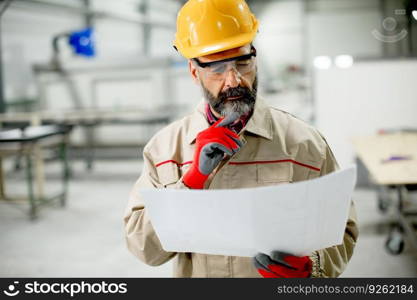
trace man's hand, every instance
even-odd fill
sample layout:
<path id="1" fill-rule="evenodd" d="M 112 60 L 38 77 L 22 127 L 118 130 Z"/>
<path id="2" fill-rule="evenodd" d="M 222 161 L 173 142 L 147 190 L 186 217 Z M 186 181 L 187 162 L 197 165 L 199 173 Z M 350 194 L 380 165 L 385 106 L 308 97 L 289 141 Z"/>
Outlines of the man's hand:
<path id="1" fill-rule="evenodd" d="M 256 268 L 257 268 L 259 273 L 265 278 L 303 278 L 310 277 L 312 269 L 312 262 L 308 256 L 300 257 L 295 256 L 285 253 L 278 251 L 274 251 L 270 256 L 260 253 L 255 256 L 253 260 Z"/>
<path id="2" fill-rule="evenodd" d="M 195 149 L 193 162 L 190 168 L 184 176 L 183 179 L 184 184 L 190 188 L 195 189 L 203 189 L 205 182 L 212 171 L 214 170 L 224 157 L 224 154 L 231 156 L 239 150 L 242 145 L 238 135 L 224 126 L 226 126 L 234 122 L 239 116 L 237 113 L 233 113 L 224 119 L 221 119 L 207 129 L 199 133 L 196 138 L 196 149 Z"/>

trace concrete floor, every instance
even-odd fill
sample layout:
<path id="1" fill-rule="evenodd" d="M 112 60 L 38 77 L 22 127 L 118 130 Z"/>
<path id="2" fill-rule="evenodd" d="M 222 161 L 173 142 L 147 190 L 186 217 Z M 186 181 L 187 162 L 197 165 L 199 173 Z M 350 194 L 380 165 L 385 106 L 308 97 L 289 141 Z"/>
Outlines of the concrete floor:
<path id="1" fill-rule="evenodd" d="M 58 206 L 42 208 L 38 221 L 30 222 L 22 209 L 28 208 L 24 205 L 16 206 L 0 202 L 0 277 L 171 277 L 171 262 L 159 267 L 150 267 L 143 264 L 129 253 L 124 243 L 122 217 L 130 188 L 140 172 L 141 166 L 139 161 L 127 160 L 125 161 L 99 161 L 92 173 L 88 173 L 81 162 L 72 163 L 74 175 L 70 185 L 68 206 L 64 209 Z M 398 256 L 392 256 L 386 253 L 384 245 L 389 227 L 389 216 L 381 215 L 376 209 L 375 193 L 370 190 L 356 190 L 355 195 L 360 223 L 360 237 L 353 257 L 343 275 L 345 277 L 417 277 L 417 252 L 406 247 L 405 252 Z M 15 173 L 7 173 L 6 177 L 9 194 L 24 193 L 23 174 Z M 56 179 L 59 168 L 55 163 L 50 163 L 46 167 L 49 190 L 57 189 L 59 181 Z"/>

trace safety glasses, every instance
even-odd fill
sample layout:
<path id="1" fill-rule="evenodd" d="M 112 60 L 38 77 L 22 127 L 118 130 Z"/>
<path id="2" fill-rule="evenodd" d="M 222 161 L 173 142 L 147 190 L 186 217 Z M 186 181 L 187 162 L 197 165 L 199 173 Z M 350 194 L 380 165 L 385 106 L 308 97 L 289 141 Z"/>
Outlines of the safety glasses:
<path id="1" fill-rule="evenodd" d="M 251 49 L 251 53 L 244 55 L 240 56 L 212 62 L 201 62 L 196 58 L 191 59 L 200 67 L 204 69 L 207 75 L 215 79 L 217 78 L 220 79 L 225 75 L 227 70 L 233 69 L 241 75 L 244 75 L 248 73 L 253 70 L 255 63 L 253 58 L 256 57 L 256 50 L 252 45 Z"/>

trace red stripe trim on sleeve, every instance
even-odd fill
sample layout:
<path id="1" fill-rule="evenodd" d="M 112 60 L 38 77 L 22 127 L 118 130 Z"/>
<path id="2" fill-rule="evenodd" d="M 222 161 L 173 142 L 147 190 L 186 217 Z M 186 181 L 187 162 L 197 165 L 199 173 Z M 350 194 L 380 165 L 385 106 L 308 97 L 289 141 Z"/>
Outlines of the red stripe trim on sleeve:
<path id="1" fill-rule="evenodd" d="M 285 160 L 281 160 L 265 161 L 261 161 L 243 162 L 230 162 L 231 165 L 237 165 L 256 164 L 262 164 L 279 163 L 290 162 L 316 171 L 320 171 L 320 168 L 316 168 L 316 167 L 299 162 L 294 160 L 288 159 Z"/>
<path id="2" fill-rule="evenodd" d="M 185 163 L 180 163 L 174 160 L 168 160 L 166 161 L 161 162 L 157 164 L 156 163 L 156 167 L 158 167 L 167 163 L 173 163 L 178 165 L 179 166 L 188 165 L 186 164 L 191 164 L 192 162 L 193 161 L 183 162 Z"/>
<path id="3" fill-rule="evenodd" d="M 262 164 L 281 163 L 288 162 L 296 164 L 319 172 L 321 169 L 316 167 L 299 162 L 294 160 L 288 159 L 284 160 L 280 160 L 264 161 L 260 161 L 240 162 L 231 162 L 228 164 L 235 165 L 241 165 L 258 164 Z M 157 167 L 167 163 L 173 163 L 179 165 L 177 166 L 182 166 L 193 163 L 191 162 L 193 161 L 189 161 L 182 163 L 180 163 L 174 160 L 169 160 L 158 163 L 156 166 Z"/>

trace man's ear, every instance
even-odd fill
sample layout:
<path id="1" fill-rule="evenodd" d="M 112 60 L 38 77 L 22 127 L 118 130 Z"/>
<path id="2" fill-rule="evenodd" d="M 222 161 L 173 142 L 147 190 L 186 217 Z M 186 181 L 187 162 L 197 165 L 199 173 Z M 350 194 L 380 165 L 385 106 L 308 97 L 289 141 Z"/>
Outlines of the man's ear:
<path id="1" fill-rule="evenodd" d="M 200 81 L 200 80 L 197 68 L 194 65 L 190 59 L 188 62 L 189 71 L 194 81 L 194 82 L 198 84 Z"/>

